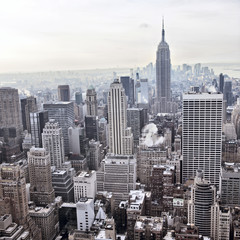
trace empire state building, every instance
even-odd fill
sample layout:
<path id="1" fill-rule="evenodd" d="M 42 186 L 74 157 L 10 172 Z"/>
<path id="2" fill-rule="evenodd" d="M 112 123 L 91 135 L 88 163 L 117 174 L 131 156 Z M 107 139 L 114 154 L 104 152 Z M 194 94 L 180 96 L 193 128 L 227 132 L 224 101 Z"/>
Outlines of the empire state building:
<path id="1" fill-rule="evenodd" d="M 171 81 L 171 66 L 170 53 L 169 46 L 165 40 L 165 36 L 164 23 L 163 21 L 162 28 L 162 41 L 159 43 L 157 52 L 156 61 L 156 113 L 164 113 L 171 112 Z"/>

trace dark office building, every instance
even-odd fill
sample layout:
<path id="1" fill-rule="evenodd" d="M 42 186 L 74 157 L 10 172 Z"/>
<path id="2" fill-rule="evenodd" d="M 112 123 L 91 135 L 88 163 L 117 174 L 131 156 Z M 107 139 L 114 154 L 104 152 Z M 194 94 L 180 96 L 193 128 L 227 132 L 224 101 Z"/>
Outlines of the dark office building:
<path id="1" fill-rule="evenodd" d="M 21 108 L 22 118 L 23 130 L 27 130 L 29 134 L 31 129 L 30 126 L 30 112 L 34 112 L 37 111 L 37 107 L 36 98 L 32 96 L 29 97 L 22 99 L 21 100 Z"/>
<path id="2" fill-rule="evenodd" d="M 43 129 L 45 125 L 49 120 L 48 113 L 48 111 L 38 111 L 36 112 L 31 112 L 30 115 L 30 126 L 31 140 L 33 146 L 42 148 L 42 137 Z"/>
<path id="3" fill-rule="evenodd" d="M 52 184 L 55 191 L 55 197 L 61 196 L 64 203 L 65 202 L 73 202 L 74 196 L 74 189 L 73 182 L 71 178 L 67 173 L 67 171 L 61 170 L 56 170 L 56 171 L 52 173 Z"/>
<path id="4" fill-rule="evenodd" d="M 128 76 L 127 76 L 120 77 L 120 80 L 125 91 L 125 93 L 128 99 L 128 103 L 130 106 L 134 105 L 134 79 L 133 79 Z"/>
<path id="5" fill-rule="evenodd" d="M 226 81 L 224 84 L 224 91 L 223 89 L 224 96 L 224 100 L 228 101 L 227 102 L 227 106 L 232 106 L 233 104 L 233 99 L 232 86 L 232 82 L 230 81 Z"/>
<path id="6" fill-rule="evenodd" d="M 76 92 L 75 95 L 75 101 L 77 105 L 80 105 L 83 101 L 82 97 L 82 93 L 80 92 Z"/>
<path id="7" fill-rule="evenodd" d="M 98 117 L 94 116 L 85 116 L 85 124 L 86 134 L 86 138 L 88 138 L 90 140 L 95 139 L 93 140 L 97 141 L 99 140 L 98 129 Z"/>
<path id="8" fill-rule="evenodd" d="M 61 101 L 70 101 L 70 90 L 69 85 L 59 85 L 58 88 L 58 100 Z"/>
<path id="9" fill-rule="evenodd" d="M 224 87 L 224 75 L 221 73 L 219 76 L 219 90 L 222 94 L 223 93 Z"/>

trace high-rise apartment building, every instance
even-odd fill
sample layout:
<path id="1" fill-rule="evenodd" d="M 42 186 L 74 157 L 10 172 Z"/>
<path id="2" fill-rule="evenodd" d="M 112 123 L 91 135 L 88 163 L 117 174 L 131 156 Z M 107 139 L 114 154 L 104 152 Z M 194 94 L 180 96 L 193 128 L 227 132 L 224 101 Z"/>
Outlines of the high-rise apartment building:
<path id="1" fill-rule="evenodd" d="M 21 108 L 22 118 L 23 130 L 27 130 L 29 134 L 31 132 L 30 117 L 30 112 L 35 112 L 37 111 L 37 107 L 36 98 L 32 96 L 22 99 L 21 100 Z"/>
<path id="2" fill-rule="evenodd" d="M 94 88 L 90 89 L 88 89 L 86 95 L 86 99 L 87 111 L 87 115 L 90 116 L 97 116 L 97 94 Z"/>
<path id="3" fill-rule="evenodd" d="M 114 154 L 125 155 L 131 155 L 133 151 L 133 136 L 131 132 L 131 128 L 127 128 L 127 112 L 126 98 L 124 90 L 121 83 L 116 78 L 112 84 L 111 84 L 109 93 L 108 98 L 108 109 L 109 131 L 109 152 Z"/>
<path id="4" fill-rule="evenodd" d="M 171 102 L 171 66 L 170 53 L 169 46 L 165 40 L 165 35 L 164 24 L 163 22 L 162 31 L 162 40 L 158 46 L 156 64 L 156 108 L 157 112 L 159 112 L 164 113 L 169 112 L 169 102 Z"/>
<path id="5" fill-rule="evenodd" d="M 58 88 L 58 100 L 61 101 L 70 101 L 70 90 L 69 85 L 59 85 Z"/>
<path id="6" fill-rule="evenodd" d="M 34 112 L 30 113 L 30 126 L 31 140 L 31 144 L 36 147 L 42 147 L 42 137 L 43 129 L 45 126 L 45 125 L 49 120 L 48 115 L 48 111 L 36 111 L 38 112 Z"/>
<path id="7" fill-rule="evenodd" d="M 51 164 L 51 166 L 56 166 L 57 168 L 61 168 L 62 164 L 63 163 L 65 159 L 64 152 L 64 141 L 63 137 L 62 130 L 59 126 L 58 122 L 55 122 L 57 121 L 51 119 L 48 123 L 45 124 L 42 135 L 43 148 L 50 154 Z"/>
<path id="8" fill-rule="evenodd" d="M 19 100 L 18 90 L 13 88 L 5 87 L 0 89 L 0 141 L 3 142 L 2 150 L 3 152 L 3 161 L 10 162 L 12 155 L 16 155 L 20 153 L 21 138 L 22 130 L 23 130 L 21 118 L 21 114 Z"/>
<path id="9" fill-rule="evenodd" d="M 182 135 L 183 173 L 182 172 L 183 182 L 195 176 L 196 170 L 201 169 L 204 173 L 204 178 L 214 184 L 219 184 L 219 176 L 221 165 L 222 143 L 222 124 L 223 94 L 200 93 L 198 94 L 192 93 L 183 94 L 183 122 Z"/>
<path id="10" fill-rule="evenodd" d="M 74 115 L 74 111 L 73 102 L 55 102 L 57 103 L 49 104 L 44 104 L 43 106 L 44 110 L 46 110 L 48 111 L 49 119 L 55 119 L 55 121 L 59 123 L 60 128 L 62 128 L 62 130 L 64 141 L 64 149 L 65 155 L 68 155 L 69 153 L 69 146 L 68 129 L 69 127 L 73 127 L 74 125 L 74 119 L 75 119 Z"/>
<path id="11" fill-rule="evenodd" d="M 120 78 L 120 82 L 121 82 L 123 87 L 125 91 L 125 95 L 127 96 L 127 102 L 130 106 L 134 105 L 134 79 L 133 79 L 128 76 L 121 76 Z"/>
<path id="12" fill-rule="evenodd" d="M 54 194 L 54 190 L 52 185 L 51 166 L 50 154 L 46 152 L 47 151 L 43 148 L 36 148 L 32 147 L 28 153 L 29 179 L 30 177 L 30 199 L 37 205 L 46 205 L 52 203 L 53 203 L 55 197 Z"/>
<path id="13" fill-rule="evenodd" d="M 26 191 L 26 183 L 24 173 L 20 166 L 17 163 L 11 164 L 4 163 L 0 165 L 0 215 L 7 214 L 11 214 L 14 222 L 21 225 L 25 225 L 27 220 L 28 212 L 28 203 Z"/>

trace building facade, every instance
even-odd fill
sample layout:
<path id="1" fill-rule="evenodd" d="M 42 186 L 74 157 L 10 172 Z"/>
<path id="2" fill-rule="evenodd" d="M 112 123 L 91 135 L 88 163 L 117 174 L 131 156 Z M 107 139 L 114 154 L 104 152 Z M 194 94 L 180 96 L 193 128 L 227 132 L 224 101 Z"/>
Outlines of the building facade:
<path id="1" fill-rule="evenodd" d="M 58 122 L 54 120 L 50 120 L 45 126 L 43 130 L 42 137 L 43 147 L 50 155 L 51 162 L 51 166 L 56 166 L 54 167 L 60 168 L 65 160 L 64 149 L 64 141 L 63 137 L 62 130 L 59 126 Z"/>
<path id="2" fill-rule="evenodd" d="M 182 135 L 183 173 L 182 172 L 183 182 L 195 176 L 196 170 L 200 169 L 204 171 L 204 178 L 214 184 L 219 185 L 219 175 L 221 166 L 222 144 L 222 120 L 223 98 L 223 94 L 199 93 L 200 94 L 193 93 L 183 94 L 183 120 Z"/>
<path id="3" fill-rule="evenodd" d="M 51 165 L 50 154 L 46 152 L 47 151 L 43 148 L 36 148 L 32 147 L 28 153 L 29 179 L 30 177 L 30 199 L 38 206 L 44 206 L 48 204 L 50 204 L 54 202 L 55 195 L 54 190 L 52 184 Z"/>
<path id="4" fill-rule="evenodd" d="M 109 152 L 114 154 L 125 155 L 131 155 L 133 151 L 133 136 L 131 132 L 131 129 L 127 128 L 127 114 L 126 107 L 127 107 L 125 91 L 124 90 L 121 83 L 117 79 L 111 84 L 108 99 L 108 110 L 109 132 Z"/>

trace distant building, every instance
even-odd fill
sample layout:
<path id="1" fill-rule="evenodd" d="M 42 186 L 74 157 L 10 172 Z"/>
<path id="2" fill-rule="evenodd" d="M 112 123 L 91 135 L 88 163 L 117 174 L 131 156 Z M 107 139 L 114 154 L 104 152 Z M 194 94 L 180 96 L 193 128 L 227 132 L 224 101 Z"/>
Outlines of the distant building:
<path id="1" fill-rule="evenodd" d="M 136 103 L 139 104 L 145 104 L 147 107 L 149 103 L 149 99 L 148 84 L 148 79 L 141 79 L 138 81 L 137 82 L 135 86 L 136 96 Z"/>
<path id="2" fill-rule="evenodd" d="M 219 76 L 219 90 L 222 94 L 224 91 L 224 75 L 221 73 Z"/>
<path id="3" fill-rule="evenodd" d="M 120 82 L 121 82 L 123 87 L 125 91 L 125 93 L 127 97 L 127 102 L 129 105 L 130 106 L 134 105 L 134 79 L 133 79 L 128 76 L 121 76 L 120 78 Z"/>
<path id="4" fill-rule="evenodd" d="M 225 81 L 224 86 L 223 92 L 224 96 L 224 100 L 226 100 L 227 104 L 227 106 L 232 106 L 233 104 L 233 100 L 232 85 L 232 81 Z"/>
<path id="5" fill-rule="evenodd" d="M 69 85 L 59 85 L 58 88 L 58 100 L 61 101 L 70 101 L 70 90 Z"/>
<path id="6" fill-rule="evenodd" d="M 90 89 L 88 89 L 86 94 L 86 98 L 87 112 L 87 116 L 97 116 L 97 94 L 94 88 Z"/>
<path id="7" fill-rule="evenodd" d="M 165 38 L 164 22 L 163 21 L 162 34 L 162 40 L 158 46 L 156 64 L 156 107 L 157 113 L 165 113 L 170 112 L 169 105 L 171 101 L 171 63 L 169 45 L 166 43 Z"/>
<path id="8" fill-rule="evenodd" d="M 82 93 L 83 92 L 78 91 L 80 92 L 76 92 L 75 95 L 75 101 L 77 105 L 79 105 L 83 102 Z"/>

